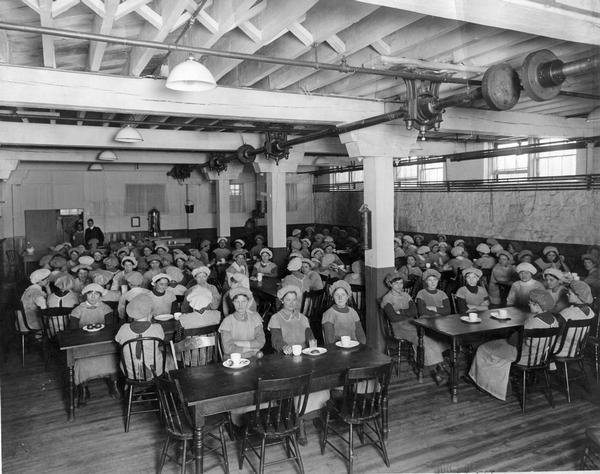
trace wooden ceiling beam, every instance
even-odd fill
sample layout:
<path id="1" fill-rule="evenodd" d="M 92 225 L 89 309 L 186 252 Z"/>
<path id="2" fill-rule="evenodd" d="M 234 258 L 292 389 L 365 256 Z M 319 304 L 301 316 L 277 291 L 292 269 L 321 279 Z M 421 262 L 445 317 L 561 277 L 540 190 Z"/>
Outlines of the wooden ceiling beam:
<path id="1" fill-rule="evenodd" d="M 120 4 L 118 8 L 116 13 L 115 20 L 117 21 L 129 14 L 135 11 L 139 8 L 152 2 L 154 0 L 126 0 Z"/>
<path id="2" fill-rule="evenodd" d="M 54 40 L 54 36 L 42 35 L 43 61 L 44 67 L 52 68 L 56 68 L 56 58 Z M 40 16 L 40 24 L 44 27 L 54 27 L 54 22 L 52 16 L 52 0 L 39 0 Z"/>
<path id="3" fill-rule="evenodd" d="M 93 29 L 94 33 L 109 35 L 113 27 L 117 9 L 119 5 L 119 0 L 107 0 L 104 5 L 105 13 L 103 18 L 96 16 L 94 19 L 94 24 Z M 102 63 L 102 59 L 108 43 L 93 41 L 91 43 L 90 41 L 88 66 L 90 71 L 98 71 Z"/>
<path id="4" fill-rule="evenodd" d="M 494 27 L 522 32 L 569 41 L 600 45 L 600 36 L 597 31 L 600 24 L 600 18 L 591 15 L 586 19 L 585 15 L 575 18 L 564 9 L 548 6 L 544 3 L 520 0 L 431 0 L 427 1 L 417 0 L 357 0 L 370 4 L 414 12 Z M 590 4 L 590 10 L 596 13 L 600 11 L 597 4 Z"/>
<path id="5" fill-rule="evenodd" d="M 346 43 L 347 54 L 350 54 L 368 46 L 378 39 L 382 39 L 394 32 L 420 19 L 423 15 L 378 9 L 355 24 L 336 34 Z M 270 88 L 275 90 L 284 89 L 292 85 L 301 82 L 306 78 L 314 74 L 313 70 L 307 68 L 293 67 L 284 67 L 276 71 L 262 82 L 258 83 L 258 87 Z M 319 45 L 316 49 L 316 54 L 320 62 L 334 63 L 341 60 L 341 56 L 326 45 Z M 298 59 L 310 61 L 315 61 L 315 51 L 310 51 L 301 55 Z"/>
<path id="6" fill-rule="evenodd" d="M 81 2 L 90 8 L 97 15 L 103 19 L 106 14 L 106 10 L 108 7 L 104 4 L 109 2 L 106 0 L 104 1 L 100 0 L 81 0 Z"/>
<path id="7" fill-rule="evenodd" d="M 164 87 L 165 80 L 146 78 L 134 78 L 39 68 L 25 68 L 0 64 L 0 105 L 39 108 L 54 108 L 64 110 L 82 110 L 112 113 L 206 117 L 212 118 L 253 120 L 279 122 L 328 124 L 352 121 L 383 113 L 383 103 L 378 102 L 320 97 L 313 97 L 297 94 L 219 87 L 205 94 L 176 92 Z"/>
<path id="8" fill-rule="evenodd" d="M 336 35 L 333 35 L 326 39 L 326 43 L 337 53 L 343 56 L 346 52 L 346 46 L 344 41 L 340 39 L 340 37 Z"/>
<path id="9" fill-rule="evenodd" d="M 149 25 L 145 25 L 142 33 L 140 37 L 141 39 L 161 42 L 165 40 L 168 35 L 171 31 L 171 28 L 183 12 L 186 6 L 186 0 L 171 0 L 167 1 L 163 0 L 162 5 L 163 14 L 161 27 L 158 31 L 154 31 Z M 133 76 L 139 76 L 144 70 L 155 53 L 155 50 L 144 48 L 136 47 L 131 50 L 129 58 L 129 74 Z"/>
<path id="10" fill-rule="evenodd" d="M 321 2 L 307 12 L 305 20 L 301 23 L 297 21 L 290 26 L 290 32 L 295 36 L 285 35 L 277 40 L 263 47 L 260 53 L 268 56 L 275 57 L 296 58 L 312 50 L 313 44 L 323 42 L 326 38 L 343 30 L 358 22 L 374 11 L 376 7 L 353 2 L 349 3 L 345 0 L 330 0 L 326 2 Z M 221 79 L 220 84 L 249 87 L 281 68 L 281 65 L 254 61 L 245 61 Z"/>
<path id="11" fill-rule="evenodd" d="M 294 0 L 279 0 L 270 4 L 269 8 L 259 13 L 252 22 L 261 33 L 261 39 L 256 42 L 248 42 L 244 35 L 235 31 L 231 32 L 225 41 L 215 43 L 215 49 L 224 49 L 251 54 L 257 51 L 263 46 L 271 42 L 296 21 L 315 5 L 318 0 L 305 0 L 301 2 Z M 217 81 L 243 61 L 239 60 L 209 57 L 205 64 Z"/>
<path id="12" fill-rule="evenodd" d="M 54 18 L 58 16 L 67 11 L 75 6 L 80 3 L 80 0 L 54 0 L 52 7 L 52 17 Z"/>

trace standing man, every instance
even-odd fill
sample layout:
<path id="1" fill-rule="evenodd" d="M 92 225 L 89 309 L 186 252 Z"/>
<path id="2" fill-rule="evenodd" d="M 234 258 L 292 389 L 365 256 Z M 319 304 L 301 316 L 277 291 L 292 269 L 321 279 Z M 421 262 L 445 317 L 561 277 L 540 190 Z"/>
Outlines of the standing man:
<path id="1" fill-rule="evenodd" d="M 94 226 L 94 221 L 90 218 L 87 222 L 88 228 L 85 229 L 85 239 L 86 245 L 90 246 L 90 239 L 98 239 L 98 246 L 102 246 L 104 241 L 104 235 L 99 227 Z"/>

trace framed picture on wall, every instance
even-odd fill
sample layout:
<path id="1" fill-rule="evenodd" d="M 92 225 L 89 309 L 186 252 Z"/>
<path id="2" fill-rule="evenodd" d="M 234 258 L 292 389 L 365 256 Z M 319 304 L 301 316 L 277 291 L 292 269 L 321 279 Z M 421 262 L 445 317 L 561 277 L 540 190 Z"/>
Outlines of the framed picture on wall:
<path id="1" fill-rule="evenodd" d="M 131 217 L 131 226 L 132 228 L 136 227 L 140 227 L 140 217 L 138 216 L 134 217 Z"/>

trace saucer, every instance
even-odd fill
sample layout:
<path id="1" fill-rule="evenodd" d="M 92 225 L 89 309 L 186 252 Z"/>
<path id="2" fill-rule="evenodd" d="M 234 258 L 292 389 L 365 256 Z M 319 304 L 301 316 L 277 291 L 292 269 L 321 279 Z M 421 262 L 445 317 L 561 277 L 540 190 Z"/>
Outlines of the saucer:
<path id="1" fill-rule="evenodd" d="M 461 316 L 460 318 L 463 322 L 472 324 L 479 323 L 482 321 L 480 318 L 478 318 L 475 320 L 470 320 L 468 316 Z"/>
<path id="2" fill-rule="evenodd" d="M 352 339 L 348 345 L 343 345 L 341 341 L 338 341 L 334 344 L 337 346 L 344 349 L 348 349 L 353 348 L 359 345 L 360 343 L 357 341 L 353 340 Z"/>
<path id="3" fill-rule="evenodd" d="M 243 358 L 241 358 L 238 364 L 234 364 L 234 362 L 230 359 L 227 360 L 222 363 L 223 366 L 230 369 L 239 369 L 245 367 L 250 364 L 250 360 Z"/>
<path id="4" fill-rule="evenodd" d="M 87 325 L 83 327 L 83 330 L 87 332 L 95 332 L 99 331 L 105 327 L 104 324 L 94 324 L 92 325 Z"/>
<path id="5" fill-rule="evenodd" d="M 312 348 L 306 348 L 302 350 L 302 353 L 306 355 L 315 356 L 321 355 L 327 352 L 326 348 L 319 347 L 316 347 Z"/>
<path id="6" fill-rule="evenodd" d="M 171 319 L 173 319 L 174 316 L 171 314 L 161 314 L 153 317 L 154 320 L 161 321 L 167 321 Z"/>
<path id="7" fill-rule="evenodd" d="M 508 316 L 505 312 L 503 316 L 499 311 L 493 311 L 491 312 L 490 313 L 490 317 L 500 320 L 506 320 L 511 319 L 510 316 Z"/>

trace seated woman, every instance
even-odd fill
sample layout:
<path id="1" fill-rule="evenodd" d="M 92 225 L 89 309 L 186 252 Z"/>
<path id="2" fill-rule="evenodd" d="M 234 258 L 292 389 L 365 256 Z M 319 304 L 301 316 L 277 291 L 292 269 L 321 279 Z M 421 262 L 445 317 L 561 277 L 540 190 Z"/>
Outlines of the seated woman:
<path id="1" fill-rule="evenodd" d="M 314 291 L 323 289 L 324 285 L 323 281 L 319 273 L 313 270 L 317 266 L 317 262 L 307 258 L 302 258 L 301 274 L 305 275 L 304 284 L 307 289 L 304 291 Z"/>
<path id="2" fill-rule="evenodd" d="M 162 267 L 162 258 L 156 254 L 152 254 L 145 258 L 150 268 L 143 274 L 144 280 L 143 287 L 151 289 L 151 284 L 153 277 L 163 272 Z"/>
<path id="3" fill-rule="evenodd" d="M 216 263 L 223 263 L 230 259 L 231 254 L 231 250 L 227 246 L 227 238 L 223 237 L 219 237 L 217 240 L 218 247 L 213 250 L 213 257 L 212 261 Z"/>
<path id="4" fill-rule="evenodd" d="M 181 308 L 181 312 L 186 312 L 190 310 L 190 306 L 186 296 L 197 287 L 205 288 L 209 290 L 212 296 L 212 299 L 210 305 L 210 309 L 217 310 L 221 304 L 221 295 L 215 286 L 207 282 L 207 280 L 211 272 L 209 268 L 203 265 L 202 265 L 192 269 L 192 275 L 195 280 L 195 284 L 189 287 L 184 296 Z"/>
<path id="5" fill-rule="evenodd" d="M 152 316 L 163 314 L 173 314 L 177 309 L 177 299 L 173 291 L 169 286 L 170 282 L 170 277 L 165 273 L 159 273 L 152 278 L 151 283 L 152 287 L 151 291 L 148 295 L 151 299 L 153 303 L 152 308 Z"/>
<path id="6" fill-rule="evenodd" d="M 311 341 L 316 341 L 307 318 L 297 310 L 302 298 L 302 291 L 298 286 L 286 285 L 278 290 L 277 295 L 278 299 L 282 302 L 283 308 L 271 317 L 268 324 L 268 329 L 271 334 L 271 343 L 275 351 L 288 355 L 292 354 L 292 345 L 300 345 L 304 348 L 308 346 Z"/>
<path id="7" fill-rule="evenodd" d="M 67 261 L 67 267 L 69 271 L 74 267 L 78 265 L 79 265 L 79 263 L 78 259 L 81 254 L 81 250 L 77 247 L 74 247 L 69 250 L 68 254 L 69 258 Z"/>
<path id="8" fill-rule="evenodd" d="M 301 257 L 294 257 L 288 262 L 287 269 L 291 273 L 282 279 L 282 286 L 294 286 L 299 288 L 303 293 L 309 291 L 309 282 L 307 277 L 302 271 L 302 267 L 303 263 Z"/>
<path id="9" fill-rule="evenodd" d="M 578 280 L 572 280 L 567 290 L 568 306 L 560 311 L 560 315 L 565 321 L 572 320 L 582 320 L 594 318 L 595 314 L 590 306 L 593 301 L 592 291 L 589 285 L 582 281 Z M 555 355 L 562 356 L 567 356 L 574 334 L 573 332 L 566 335 L 564 343 L 560 352 Z"/>
<path id="10" fill-rule="evenodd" d="M 302 238 L 300 242 L 301 243 L 301 247 L 299 251 L 305 259 L 306 258 L 310 258 L 310 252 L 311 254 L 310 248 L 312 243 L 310 239 L 308 238 Z"/>
<path id="11" fill-rule="evenodd" d="M 482 276 L 482 272 L 479 268 L 471 267 L 463 270 L 462 273 L 465 280 L 465 286 L 460 287 L 456 293 L 455 297 L 456 297 L 457 312 L 464 313 L 471 311 L 480 311 L 489 309 L 490 302 L 488 294 L 484 287 L 478 285 L 479 280 Z"/>
<path id="12" fill-rule="evenodd" d="M 150 290 L 142 287 L 143 283 L 143 277 L 141 273 L 135 271 L 126 275 L 125 280 L 127 290 L 124 292 L 119 300 L 118 309 L 118 314 L 120 319 L 124 319 L 126 314 L 125 310 L 127 304 L 133 300 L 137 296 L 141 294 L 149 294 Z"/>
<path id="13" fill-rule="evenodd" d="M 473 263 L 470 259 L 465 256 L 465 251 L 464 246 L 460 245 L 452 248 L 451 251 L 452 258 L 448 261 L 446 265 L 452 269 L 455 276 L 458 276 L 460 272 L 466 268 L 472 267 Z"/>
<path id="14" fill-rule="evenodd" d="M 161 266 L 164 267 L 171 265 L 173 262 L 173 256 L 169 252 L 169 248 L 167 244 L 163 243 L 159 243 L 155 245 L 155 250 L 156 254 L 160 257 L 161 261 Z"/>
<path id="15" fill-rule="evenodd" d="M 182 279 L 178 283 L 187 288 L 189 282 L 193 280 L 190 270 L 188 269 L 186 265 L 188 261 L 189 257 L 183 252 L 178 252 L 174 254 L 174 261 L 175 267 L 179 269 L 182 273 Z"/>
<path id="16" fill-rule="evenodd" d="M 402 266 L 398 269 L 398 272 L 403 275 L 403 279 L 406 281 L 412 280 L 421 279 L 423 274 L 422 270 L 417 266 L 417 261 L 415 256 L 411 254 L 406 256 L 406 264 Z"/>
<path id="17" fill-rule="evenodd" d="M 322 319 L 322 324 L 325 344 L 332 344 L 340 340 L 342 336 L 349 336 L 352 340 L 356 340 L 363 344 L 366 344 L 366 337 L 358 314 L 355 309 L 348 306 L 348 301 L 352 294 L 350 286 L 348 283 L 342 280 L 337 280 L 330 286 L 329 291 L 334 303 L 329 309 L 324 312 Z"/>
<path id="18" fill-rule="evenodd" d="M 47 297 L 49 281 L 49 277 L 51 273 L 49 269 L 44 268 L 40 268 L 31 273 L 30 278 L 31 284 L 24 292 L 21 298 L 25 314 L 23 315 L 30 329 L 42 329 L 42 323 L 39 314 L 39 310 L 47 308 Z M 24 330 L 27 328 L 20 328 Z"/>
<path id="19" fill-rule="evenodd" d="M 554 314 L 558 313 L 568 306 L 568 296 L 566 287 L 564 285 L 564 276 L 562 272 L 554 268 L 550 267 L 543 271 L 544 284 L 556 303 L 552 311 Z"/>
<path id="20" fill-rule="evenodd" d="M 169 288 L 173 293 L 176 297 L 184 295 L 187 289 L 182 283 L 184 279 L 184 275 L 183 271 L 179 268 L 175 266 L 169 266 L 164 269 L 165 274 L 169 275 Z"/>
<path id="21" fill-rule="evenodd" d="M 417 310 L 421 317 L 426 317 L 445 316 L 450 314 L 451 310 L 449 300 L 446 293 L 437 288 L 441 275 L 437 270 L 429 269 L 424 272 L 422 277 L 425 287 L 419 291 L 416 297 Z"/>
<path id="22" fill-rule="evenodd" d="M 364 260 L 357 260 L 352 263 L 351 268 L 351 273 L 346 274 L 343 280 L 352 285 L 364 285 Z"/>
<path id="23" fill-rule="evenodd" d="M 564 273 L 570 272 L 569 268 L 566 264 L 563 256 L 560 255 L 557 247 L 553 246 L 547 246 L 542 250 L 543 257 L 536 259 L 534 263 L 539 270 L 543 271 L 548 268 L 554 268 Z"/>
<path id="24" fill-rule="evenodd" d="M 71 269 L 75 276 L 73 285 L 72 290 L 80 296 L 80 300 L 82 300 L 82 291 L 84 287 L 91 283 L 91 279 L 89 277 L 89 273 L 91 270 L 90 261 L 93 261 L 93 258 L 88 256 L 79 257 L 80 264 L 76 266 Z"/>
<path id="25" fill-rule="evenodd" d="M 250 258 L 251 258 L 256 261 L 261 259 L 261 251 L 266 248 L 264 244 L 265 240 L 263 236 L 259 234 L 254 237 L 255 244 L 250 250 L 250 254 L 249 252 Z"/>
<path id="26" fill-rule="evenodd" d="M 517 356 L 518 333 L 514 333 L 509 339 L 492 340 L 479 346 L 468 374 L 472 381 L 478 386 L 500 400 L 506 400 L 510 368 Z M 554 305 L 554 300 L 547 290 L 537 288 L 528 293 L 528 304 L 532 315 L 524 322 L 524 329 L 547 328 L 558 327 L 558 322 L 552 313 L 550 312 Z M 521 352 L 521 361 L 525 362 L 529 348 L 524 345 Z"/>
<path id="27" fill-rule="evenodd" d="M 228 359 L 232 353 L 239 353 L 245 358 L 256 356 L 258 352 L 262 349 L 265 343 L 265 336 L 263 328 L 263 322 L 260 316 L 249 308 L 249 304 L 253 299 L 252 294 L 249 289 L 240 286 L 230 289 L 229 295 L 233 303 L 235 310 L 233 313 L 225 317 L 220 326 L 219 331 L 221 338 L 221 342 L 224 354 L 224 358 Z"/>
<path id="28" fill-rule="evenodd" d="M 232 290 L 236 288 L 244 288 L 250 291 L 250 284 L 249 280 L 247 276 L 240 273 L 232 274 L 229 284 L 230 289 L 223 295 L 222 304 L 222 311 L 224 316 L 228 315 L 234 310 L 234 306 L 230 296 Z M 256 302 L 252 296 L 251 296 L 249 301 L 248 308 L 250 311 L 257 312 L 257 306 Z"/>
<path id="29" fill-rule="evenodd" d="M 122 294 L 120 290 L 109 290 L 108 288 L 110 284 L 114 274 L 106 270 L 98 269 L 97 270 L 93 270 L 90 274 L 93 283 L 100 285 L 105 291 L 102 297 L 102 302 L 118 302 Z"/>
<path id="30" fill-rule="evenodd" d="M 332 241 L 328 241 L 324 243 L 324 254 L 321 260 L 321 266 L 319 269 L 319 273 L 326 276 L 339 279 L 343 279 L 346 274 L 343 263 L 337 254 L 334 253 L 335 247 L 335 243 Z"/>
<path id="31" fill-rule="evenodd" d="M 72 291 L 73 283 L 73 278 L 67 274 L 63 274 L 54 281 L 52 293 L 47 298 L 47 307 L 52 308 L 73 308 L 80 303 L 78 295 Z"/>
<path id="32" fill-rule="evenodd" d="M 490 254 L 491 250 L 489 245 L 485 243 L 481 243 L 477 245 L 476 250 L 479 254 L 479 258 L 475 260 L 474 265 L 482 270 L 490 270 L 495 266 L 496 262 L 495 258 Z"/>
<path id="33" fill-rule="evenodd" d="M 502 250 L 498 253 L 498 262 L 492 269 L 488 286 L 488 289 L 491 305 L 500 305 L 502 301 L 500 290 L 500 285 L 510 286 L 517 277 L 516 272 L 512 263 L 512 256 L 508 251 Z"/>
<path id="34" fill-rule="evenodd" d="M 260 273 L 264 276 L 269 277 L 278 277 L 278 266 L 271 261 L 273 254 L 271 250 L 265 247 L 259 251 L 259 260 L 253 267 L 252 272 L 252 276 L 255 277 Z"/>
<path id="35" fill-rule="evenodd" d="M 142 337 L 154 337 L 163 340 L 165 339 L 164 330 L 160 324 L 151 322 L 153 302 L 148 294 L 140 294 L 131 300 L 127 306 L 126 311 L 131 321 L 122 325 L 115 336 L 115 341 L 122 346 L 128 341 Z M 161 351 L 156 351 L 156 360 L 147 360 L 147 375 L 150 376 L 151 372 L 148 362 L 153 365 L 157 375 L 162 374 L 164 365 L 163 355 Z M 143 348 L 145 356 L 150 357 L 154 354 L 154 344 L 150 341 L 143 341 Z M 131 358 L 125 358 L 126 361 L 121 360 L 121 369 L 126 374 L 132 373 Z M 124 361 L 127 366 L 123 366 Z"/>
<path id="36" fill-rule="evenodd" d="M 592 293 L 593 297 L 600 297 L 600 271 L 598 268 L 598 262 L 594 255 L 588 253 L 581 256 L 584 267 L 587 272 L 587 276 L 582 280 L 590 286 Z"/>
<path id="37" fill-rule="evenodd" d="M 83 358 L 75 361 L 74 370 L 74 377 L 75 383 L 78 387 L 79 404 L 84 404 L 90 396 L 89 390 L 85 384 L 88 380 L 97 378 L 108 377 L 109 394 L 116 399 L 120 396 L 116 383 L 117 363 L 117 358 L 116 354 L 105 355 Z M 104 324 L 108 326 L 114 325 L 113 310 L 100 300 L 105 292 L 104 288 L 95 283 L 90 283 L 81 291 L 86 300 L 74 308 L 70 315 L 69 323 L 70 329 L 83 328 L 91 324 Z"/>
<path id="38" fill-rule="evenodd" d="M 201 286 L 196 286 L 184 297 L 192 311 L 181 315 L 179 322 L 184 329 L 201 327 L 219 324 L 221 320 L 221 312 L 210 308 L 213 301 L 213 296 L 211 292 L 208 288 Z"/>
<path id="39" fill-rule="evenodd" d="M 542 283 L 532 278 L 537 272 L 536 268 L 530 263 L 524 262 L 517 265 L 516 270 L 519 277 L 519 280 L 513 283 L 508 294 L 506 302 L 508 306 L 515 306 L 525 308 L 529 305 L 529 294 L 533 289 L 541 290 L 545 290 L 545 289 Z"/>
<path id="40" fill-rule="evenodd" d="M 250 275 L 247 264 L 246 259 L 246 254 L 247 252 L 243 249 L 237 249 L 232 252 L 233 262 L 226 270 L 227 280 L 229 280 L 234 273 L 241 273 L 248 276 Z"/>

